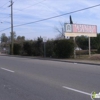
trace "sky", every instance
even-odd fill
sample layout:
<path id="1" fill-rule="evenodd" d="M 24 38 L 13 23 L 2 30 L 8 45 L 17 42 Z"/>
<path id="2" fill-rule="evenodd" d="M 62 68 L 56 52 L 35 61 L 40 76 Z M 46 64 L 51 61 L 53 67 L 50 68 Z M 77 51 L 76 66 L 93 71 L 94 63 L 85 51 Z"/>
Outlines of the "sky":
<path id="1" fill-rule="evenodd" d="M 69 23 L 69 16 L 71 15 L 73 22 L 73 23 L 80 24 L 84 24 L 97 25 L 97 32 L 100 33 L 100 6 L 86 10 L 70 14 L 65 15 L 60 17 L 58 17 L 51 19 L 35 23 L 33 23 L 30 22 L 33 22 L 48 18 L 56 16 L 67 13 L 85 8 L 96 5 L 100 4 L 100 0 L 13 0 L 13 24 L 14 26 L 19 25 L 23 26 L 14 27 L 14 32 L 16 32 L 16 35 L 19 36 L 25 36 L 26 39 L 36 39 L 36 38 L 41 36 L 41 37 L 49 39 L 57 37 L 59 33 L 56 29 L 56 28 L 60 30 L 64 25 L 64 23 Z M 10 36 L 11 28 L 10 30 L 11 24 L 11 8 L 7 6 L 11 5 L 10 4 L 9 0 L 1 0 L 0 3 L 0 36 L 3 32 L 4 33 L 8 36 Z M 22 25 L 22 24 L 27 24 L 25 23 L 32 23 L 26 25 Z M 8 28 L 10 29 L 7 29 Z M 8 30 L 5 30 L 6 29 Z M 3 30 L 5 31 L 2 31 Z"/>

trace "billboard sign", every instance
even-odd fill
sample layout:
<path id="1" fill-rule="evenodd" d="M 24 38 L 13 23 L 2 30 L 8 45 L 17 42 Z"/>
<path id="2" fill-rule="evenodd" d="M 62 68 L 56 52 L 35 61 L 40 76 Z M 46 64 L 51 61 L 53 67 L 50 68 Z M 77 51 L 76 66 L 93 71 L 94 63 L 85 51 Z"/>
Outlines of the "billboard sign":
<path id="1" fill-rule="evenodd" d="M 65 24 L 65 36 L 66 36 L 74 37 L 84 35 L 85 36 L 92 37 L 96 37 L 97 35 L 97 26 L 96 25 L 92 25 L 80 24 Z"/>

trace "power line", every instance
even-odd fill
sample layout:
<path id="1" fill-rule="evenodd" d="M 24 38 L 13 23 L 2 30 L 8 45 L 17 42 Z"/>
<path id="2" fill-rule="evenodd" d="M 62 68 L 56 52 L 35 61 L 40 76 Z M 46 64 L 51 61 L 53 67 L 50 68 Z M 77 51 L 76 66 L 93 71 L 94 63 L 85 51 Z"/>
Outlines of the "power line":
<path id="1" fill-rule="evenodd" d="M 100 4 L 92 6 L 85 8 L 81 9 L 70 12 L 59 15 L 47 18 L 39 20 L 32 22 L 22 24 L 16 25 L 13 27 L 17 27 L 26 25 L 34 23 L 42 22 L 43 21 L 52 19 L 63 16 L 70 14 L 76 13 L 81 11 L 86 10 L 100 6 Z M 7 28 L 5 29 L 0 31 L 1 32 L 5 30 L 9 29 L 11 28 Z"/>
<path id="2" fill-rule="evenodd" d="M 8 8 L 8 6 L 5 7 L 5 8 L 3 8 L 6 4 L 8 4 L 9 2 L 6 2 L 5 4 L 0 7 L 0 8 L 2 8 L 2 10 L 6 10 Z M 4 16 L 3 18 L 5 18 Z M 1 10 L 1 9 L 0 9 Z M 2 14 L 2 13 L 1 14 Z M 0 17 L 1 18 L 1 17 Z"/>
<path id="3" fill-rule="evenodd" d="M 97 5 L 85 8 L 78 10 L 67 13 L 66 13 L 59 15 L 47 18 L 39 20 L 32 22 L 27 23 L 14 26 L 15 27 L 21 26 L 29 24 L 35 23 L 43 21 L 48 20 L 59 17 L 70 14 L 78 12 L 92 8 L 99 6 L 100 6 L 100 4 Z"/>
<path id="4" fill-rule="evenodd" d="M 9 2 L 7 2 L 0 7 L 1 8 L 7 4 Z"/>
<path id="5" fill-rule="evenodd" d="M 10 29 L 11 27 L 4 29 L 0 31 L 0 32 Z"/>
<path id="6" fill-rule="evenodd" d="M 20 10 L 17 9 L 16 13 L 18 11 L 22 11 L 31 7 L 39 4 L 47 0 L 43 0 L 34 4 L 24 8 Z"/>

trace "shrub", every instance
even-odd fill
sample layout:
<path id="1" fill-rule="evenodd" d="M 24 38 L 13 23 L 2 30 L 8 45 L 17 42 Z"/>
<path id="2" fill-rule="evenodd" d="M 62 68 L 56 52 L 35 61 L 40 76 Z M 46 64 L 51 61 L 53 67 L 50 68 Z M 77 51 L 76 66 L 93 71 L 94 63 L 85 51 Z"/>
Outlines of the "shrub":
<path id="1" fill-rule="evenodd" d="M 21 45 L 16 43 L 15 42 L 13 49 L 13 54 L 16 55 L 20 55 L 21 49 Z"/>
<path id="2" fill-rule="evenodd" d="M 23 50 L 27 55 L 28 56 L 32 56 L 32 42 L 31 41 L 27 41 L 25 42 L 24 42 L 23 46 Z"/>
<path id="3" fill-rule="evenodd" d="M 49 57 L 54 57 L 54 41 L 47 41 L 46 44 L 46 56 Z"/>
<path id="4" fill-rule="evenodd" d="M 55 56 L 58 58 L 68 58 L 73 54 L 74 48 L 74 44 L 72 40 L 67 40 L 63 39 L 65 40 L 55 40 L 54 43 L 54 48 Z"/>
<path id="5" fill-rule="evenodd" d="M 97 52 L 100 54 L 100 47 L 99 45 Z"/>

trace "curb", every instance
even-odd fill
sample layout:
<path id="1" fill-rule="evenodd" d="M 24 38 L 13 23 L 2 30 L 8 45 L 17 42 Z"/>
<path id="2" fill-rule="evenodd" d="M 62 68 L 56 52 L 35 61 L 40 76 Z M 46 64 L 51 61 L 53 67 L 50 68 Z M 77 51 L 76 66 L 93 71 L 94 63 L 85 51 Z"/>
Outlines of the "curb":
<path id="1" fill-rule="evenodd" d="M 95 62 L 96 63 L 92 62 L 94 63 L 90 62 L 82 61 L 73 60 L 75 61 L 71 60 L 67 60 L 57 59 L 49 58 L 37 57 L 23 56 L 9 55 L 0 55 L 1 56 L 15 57 L 24 58 L 34 59 L 45 60 L 54 61 L 63 62 L 74 63 L 78 64 L 82 64 L 95 65 L 100 66 L 100 64 Z"/>

